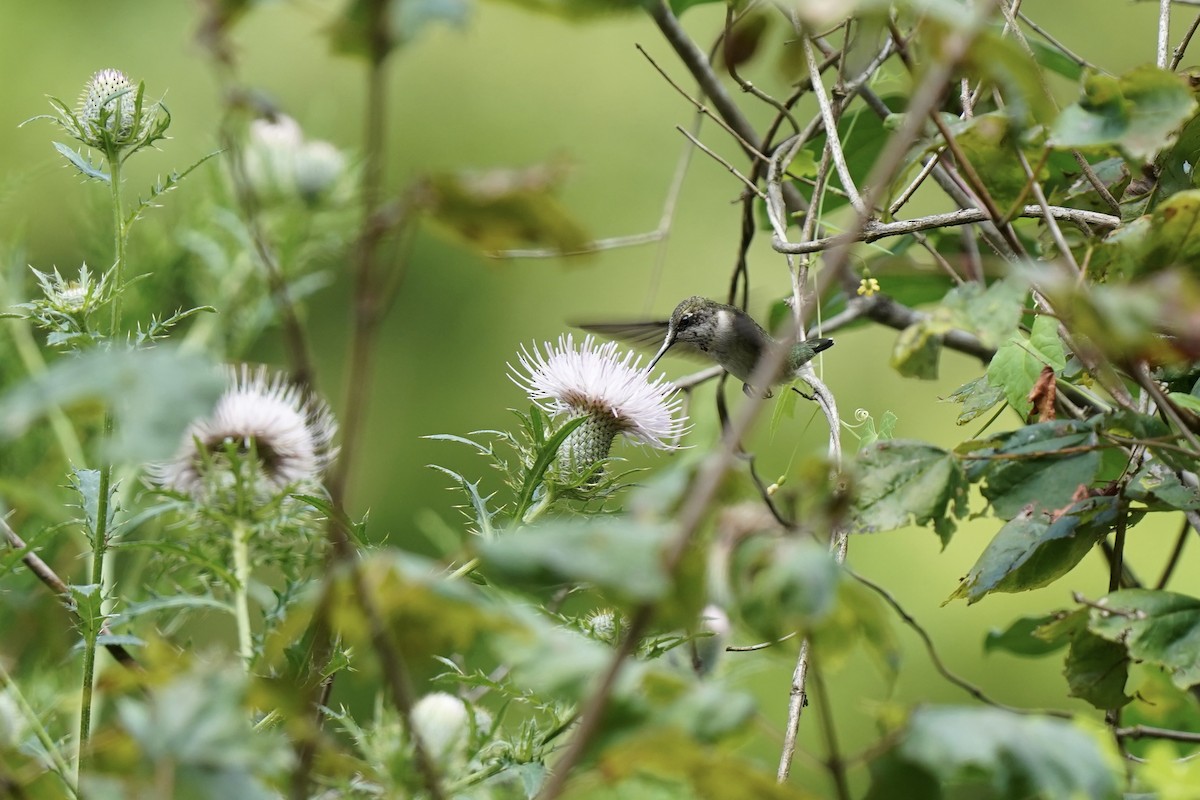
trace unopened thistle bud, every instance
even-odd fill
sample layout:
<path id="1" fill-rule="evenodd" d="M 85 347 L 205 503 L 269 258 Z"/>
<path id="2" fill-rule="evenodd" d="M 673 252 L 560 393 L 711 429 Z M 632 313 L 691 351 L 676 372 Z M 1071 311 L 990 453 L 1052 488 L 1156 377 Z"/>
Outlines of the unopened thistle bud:
<path id="1" fill-rule="evenodd" d="M 465 703 L 459 698 L 444 692 L 433 692 L 422 697 L 412 708 L 411 719 L 414 730 L 431 757 L 444 765 L 465 747 L 470 730 L 470 720 Z"/>
<path id="2" fill-rule="evenodd" d="M 80 99 L 77 115 L 86 135 L 90 131 L 97 132 L 102 128 L 118 141 L 126 139 L 133 129 L 135 121 L 137 88 L 124 73 L 115 69 L 104 69 L 94 74 L 85 87 Z M 94 140 L 87 142 L 90 146 L 104 148 L 98 136 Z"/>

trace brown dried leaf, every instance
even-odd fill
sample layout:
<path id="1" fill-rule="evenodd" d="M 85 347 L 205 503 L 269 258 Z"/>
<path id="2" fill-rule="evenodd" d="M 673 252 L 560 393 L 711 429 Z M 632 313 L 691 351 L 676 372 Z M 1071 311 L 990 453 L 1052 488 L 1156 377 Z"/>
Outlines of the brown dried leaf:
<path id="1" fill-rule="evenodd" d="M 1027 398 L 1038 415 L 1038 422 L 1052 421 L 1056 419 L 1055 403 L 1056 395 L 1055 370 L 1047 364 L 1042 369 L 1038 379 L 1032 388 Z"/>

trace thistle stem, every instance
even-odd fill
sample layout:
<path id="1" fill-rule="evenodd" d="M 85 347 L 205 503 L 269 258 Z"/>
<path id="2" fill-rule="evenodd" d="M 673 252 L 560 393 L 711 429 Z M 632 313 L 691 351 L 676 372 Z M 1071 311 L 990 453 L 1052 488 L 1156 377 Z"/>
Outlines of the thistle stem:
<path id="1" fill-rule="evenodd" d="M 235 576 L 237 580 L 237 585 L 234 598 L 238 640 L 238 652 L 244 664 L 245 668 L 249 671 L 254 654 L 251 634 L 248 597 L 248 589 L 251 573 L 249 558 L 249 527 L 243 520 L 238 520 L 232 527 L 232 546 Z"/>
<path id="2" fill-rule="evenodd" d="M 118 152 L 111 150 L 106 154 L 109 170 L 113 213 L 114 259 L 110 323 L 108 332 L 110 345 L 119 338 L 121 327 L 121 300 L 124 288 L 123 279 L 126 241 L 121 192 L 121 158 Z M 106 587 L 104 565 L 109 536 L 110 499 L 112 492 L 113 468 L 111 463 L 104 463 L 100 469 L 95 526 L 91 536 L 92 558 L 90 583 L 99 587 L 102 608 Z M 88 624 L 85 628 L 78 748 L 76 762 L 76 785 L 84 762 L 84 754 L 90 735 L 94 691 L 97 638 L 102 625 Z M 114 421 L 110 410 L 105 415 L 103 429 L 106 441 L 112 436 Z"/>

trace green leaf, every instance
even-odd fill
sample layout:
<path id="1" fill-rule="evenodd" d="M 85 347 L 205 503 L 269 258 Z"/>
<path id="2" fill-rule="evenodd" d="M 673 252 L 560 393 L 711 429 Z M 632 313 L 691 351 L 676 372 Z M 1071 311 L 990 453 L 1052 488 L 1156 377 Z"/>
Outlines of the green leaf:
<path id="1" fill-rule="evenodd" d="M 769 536 L 754 536 L 743 542 L 733 553 L 731 582 L 737 610 L 740 617 L 764 639 L 773 640 L 798 630 L 808 630 L 832 610 L 841 576 L 841 570 L 827 548 L 812 541 L 795 539 L 779 539 Z"/>
<path id="2" fill-rule="evenodd" d="M 968 474 L 972 480 L 985 480 L 982 493 L 991 503 L 996 514 L 1003 519 L 1011 519 L 1029 506 L 1046 512 L 1068 506 L 1082 487 L 1088 487 L 1096 477 L 1101 465 L 1098 436 L 1088 422 L 1062 420 L 1028 425 L 1011 433 L 1002 434 L 991 440 L 993 447 L 972 450 L 967 456 L 971 459 Z"/>
<path id="3" fill-rule="evenodd" d="M 498 579 L 536 586 L 588 583 L 629 602 L 649 602 L 665 598 L 671 587 L 670 579 L 663 567 L 664 550 L 671 531 L 667 527 L 638 522 L 624 516 L 602 515 L 586 520 L 559 520 L 522 528 L 487 542 L 481 542 L 480 554 L 488 573 Z"/>
<path id="4" fill-rule="evenodd" d="M 1116 800 L 1119 796 L 1116 779 L 1096 741 L 1069 722 L 1051 718 L 1017 714 L 993 708 L 922 707 L 914 711 L 900 741 L 885 760 L 872 769 L 872 782 L 866 800 L 890 800 L 944 797 L 941 787 L 954 787 L 954 797 L 988 797 L 1003 800 L 1028 800 L 1032 798 L 1073 798 L 1077 800 Z"/>
<path id="5" fill-rule="evenodd" d="M 526 474 L 515 508 L 513 519 L 519 523 L 532 505 L 536 491 L 541 484 L 547 470 L 556 457 L 561 446 L 568 436 L 588 420 L 588 416 L 581 416 L 567 422 L 547 441 L 540 448 Z M 533 415 L 530 420 L 538 420 L 537 416 Z"/>
<path id="6" fill-rule="evenodd" d="M 955 287 L 946 294 L 942 301 L 943 308 L 952 314 L 952 325 L 973 332 L 987 347 L 997 347 L 1006 340 L 1019 323 L 1028 289 L 1027 281 L 1013 277 L 995 281 L 985 289 L 979 282 L 969 282 Z"/>
<path id="7" fill-rule="evenodd" d="M 1083 76 L 1083 67 L 1058 49 L 1037 38 L 1030 37 L 1028 42 L 1034 52 L 1035 59 L 1038 64 L 1055 73 L 1070 80 L 1077 81 Z"/>
<path id="8" fill-rule="evenodd" d="M 620 12 L 632 12 L 644 10 L 643 0 L 506 0 L 506 2 L 521 8 L 559 18 L 570 20 L 583 20 L 594 19 L 598 17 L 609 18 Z"/>
<path id="9" fill-rule="evenodd" d="M 1045 513 L 1029 509 L 1017 515 L 1003 526 L 949 599 L 966 599 L 972 604 L 991 592 L 1019 592 L 1047 585 L 1073 568 L 1108 531 L 1117 518 L 1119 503 L 1114 497 L 1095 497 L 1083 500 L 1073 505 L 1062 515 L 1052 518 Z"/>
<path id="10" fill-rule="evenodd" d="M 55 361 L 49 369 L 0 395 L 0 440 L 13 438 L 20 435 L 53 406 L 67 407 L 86 401 L 98 401 L 109 407 L 115 416 L 115 434 L 108 444 L 107 456 L 117 461 L 144 462 L 166 458 L 178 450 L 187 424 L 209 413 L 224 387 L 224 380 L 206 357 L 169 346 L 161 346 L 151 350 L 94 350 Z"/>
<path id="11" fill-rule="evenodd" d="M 1160 461 L 1152 460 L 1146 462 L 1126 486 L 1126 496 L 1130 499 L 1144 504 L 1152 510 L 1200 510 L 1200 490 L 1184 484 L 1174 470 L 1170 469 Z"/>
<path id="12" fill-rule="evenodd" d="M 430 464 L 429 467 L 450 476 L 467 496 L 474 513 L 472 518 L 477 528 L 478 534 L 485 540 L 494 538 L 496 534 L 492 521 L 498 512 L 489 509 L 487 503 L 495 494 L 483 497 L 479 489 L 479 480 L 473 483 L 468 481 L 460 474 L 438 465 Z"/>
<path id="13" fill-rule="evenodd" d="M 1200 599 L 1167 591 L 1140 589 L 1128 589 L 1110 593 L 1098 603 L 1105 608 L 1092 608 L 1089 612 L 1088 628 L 1094 633 L 1110 641 L 1123 645 L 1131 658 L 1160 666 L 1169 672 L 1173 683 L 1182 690 L 1200 683 L 1200 661 L 1196 657 L 1200 644 Z"/>
<path id="14" fill-rule="evenodd" d="M 91 641 L 98 635 L 105 621 L 101 605 L 103 599 L 100 584 L 90 584 L 86 585 L 68 585 L 70 607 L 75 612 L 76 620 L 79 630 L 85 641 Z"/>
<path id="15" fill-rule="evenodd" d="M 1026 192 L 1027 177 L 1016 152 L 1020 144 L 1010 127 L 1010 120 L 1007 113 L 994 112 L 975 116 L 953 126 L 956 140 L 977 172 L 1002 213 L 1007 213 Z M 1028 159 L 1032 165 L 1040 164 L 1040 158 L 1035 156 Z M 1039 182 L 1045 179 L 1046 171 L 1043 166 L 1038 177 Z M 1007 334 L 1016 323 L 1015 319 L 1012 325 L 1002 329 L 1001 335 Z M 964 285 L 978 287 L 978 283 L 973 282 Z M 988 319 L 981 316 L 980 321 Z"/>
<path id="16" fill-rule="evenodd" d="M 1148 65 L 1139 67 L 1119 77 L 1092 73 L 1084 77 L 1084 99 L 1062 111 L 1052 127 L 1050 142 L 1055 147 L 1074 148 L 1116 144 L 1132 159 L 1139 162 L 1147 161 L 1172 142 L 1176 131 L 1196 110 L 1196 102 L 1184 79 L 1174 73 Z"/>
<path id="17" fill-rule="evenodd" d="M 952 515 L 962 517 L 967 512 L 967 482 L 961 466 L 953 454 L 929 444 L 907 440 L 891 440 L 877 443 L 860 451 L 856 457 L 857 489 L 855 503 L 859 524 L 868 531 L 886 531 L 912 524 L 923 525 L 931 523 L 944 544 L 948 542 L 956 527 Z"/>
<path id="18" fill-rule="evenodd" d="M 1068 643 L 1065 639 L 1048 640 L 1034 633 L 1060 617 L 1052 614 L 1035 617 L 1020 617 L 1002 631 L 992 628 L 985 637 L 984 644 L 985 653 L 996 651 L 1007 652 L 1016 655 L 1038 657 L 1057 651 Z"/>
<path id="19" fill-rule="evenodd" d="M 479 173 L 442 173 L 427 177 L 424 196 L 425 208 L 434 219 L 487 253 L 519 246 L 540 246 L 567 252 L 584 251 L 592 239 L 556 198 L 556 194 L 566 171 L 559 165 L 543 165 L 520 170 L 495 170 Z"/>
<path id="20" fill-rule="evenodd" d="M 1123 693 L 1128 675 L 1129 659 L 1123 646 L 1096 635 L 1085 629 L 1081 629 L 1072 637 L 1065 663 L 1064 672 L 1068 682 L 1070 696 L 1082 699 L 1100 710 L 1118 708 L 1131 702 L 1133 698 Z"/>
<path id="21" fill-rule="evenodd" d="M 61 143 L 54 141 L 53 146 L 62 156 L 84 176 L 107 183 L 112 183 L 109 175 L 93 165 L 80 153 Z"/>
<path id="22" fill-rule="evenodd" d="M 927 321 L 921 321 L 907 327 L 898 335 L 890 359 L 890 365 L 902 376 L 928 380 L 937 380 L 940 355 L 942 348 L 942 332 Z"/>
<path id="23" fill-rule="evenodd" d="M 114 740 L 132 739 L 126 747 L 113 749 L 99 766 L 112 772 L 109 777 L 127 781 L 136 775 L 154 776 L 155 792 L 176 798 L 235 797 L 244 800 L 268 800 L 276 794 L 266 785 L 284 777 L 290 765 L 288 742 L 281 731 L 253 729 L 246 703 L 245 678 L 234 669 L 220 671 L 211 668 L 175 675 L 163 685 L 156 685 L 153 692 L 135 693 L 116 699 L 117 722 L 123 731 L 120 739 L 112 729 L 100 735 Z"/>
<path id="24" fill-rule="evenodd" d="M 550 623 L 545 617 L 530 610 L 517 609 L 514 616 L 520 624 L 500 633 L 490 644 L 501 662 L 512 668 L 512 678 L 517 685 L 553 699 L 576 702 L 581 700 L 596 678 L 612 660 L 611 648 L 574 630 Z M 646 663 L 632 662 L 622 671 L 615 694 L 619 696 L 629 695 L 646 671 Z"/>
<path id="25" fill-rule="evenodd" d="M 373 602 L 376 611 L 390 631 L 396 646 L 405 656 L 412 669 L 432 669 L 434 656 L 465 652 L 487 634 L 509 631 L 516 624 L 483 597 L 468 580 L 446 578 L 440 565 L 395 550 L 380 550 L 361 560 L 354 568 L 360 572 L 357 578 L 345 573 L 338 575 L 329 604 L 330 624 L 350 645 L 368 650 L 373 646 L 370 622 L 363 613 L 355 583 L 363 586 Z M 277 640 L 265 649 L 264 662 L 295 642 L 282 627 L 278 633 L 285 640 Z M 296 613 L 311 612 L 311 608 L 298 609 Z"/>
<path id="26" fill-rule="evenodd" d="M 994 386 L 989 381 L 986 375 L 964 384 L 954 391 L 947 399 L 962 404 L 962 408 L 956 420 L 956 424 L 963 425 L 975 419 L 1005 398 L 1003 387 Z"/>
<path id="27" fill-rule="evenodd" d="M 1039 315 L 1034 319 L 1028 339 L 1019 334 L 1013 336 L 999 348 L 989 365 L 987 371 L 988 382 L 993 386 L 1003 389 L 1006 400 L 1023 417 L 1028 417 L 1032 407 L 1028 396 L 1045 365 L 1060 372 L 1066 365 L 1066 355 L 1058 334 L 1058 322 L 1054 318 Z"/>
<path id="28" fill-rule="evenodd" d="M 680 781 L 686 786 L 683 796 L 706 800 L 811 800 L 812 796 L 800 789 L 777 783 L 774 775 L 735 755 L 697 741 L 685 731 L 672 727 L 646 727 L 638 733 L 606 749 L 601 758 L 599 774 L 609 782 L 624 781 L 639 775 L 652 776 L 659 780 Z M 641 793 L 617 793 L 621 797 L 642 797 Z"/>
<path id="29" fill-rule="evenodd" d="M 378 20 L 374 14 L 379 4 L 370 0 L 350 0 L 329 28 L 331 46 L 334 53 L 371 59 L 386 56 L 389 51 L 418 39 L 431 24 L 441 22 L 460 28 L 464 28 L 471 12 L 469 0 L 385 0 Z"/>

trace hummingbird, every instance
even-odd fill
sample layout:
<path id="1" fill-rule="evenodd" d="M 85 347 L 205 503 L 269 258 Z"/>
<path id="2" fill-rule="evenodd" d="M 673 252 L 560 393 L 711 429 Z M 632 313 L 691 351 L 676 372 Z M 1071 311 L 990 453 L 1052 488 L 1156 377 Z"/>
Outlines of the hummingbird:
<path id="1" fill-rule="evenodd" d="M 761 358 L 779 343 L 742 309 L 695 295 L 682 301 L 674 310 L 668 321 L 586 324 L 578 326 L 585 330 L 647 346 L 662 342 L 647 368 L 648 372 L 670 350 L 717 363 L 726 371 L 743 382 L 743 391 L 748 395 L 756 394 L 755 389 L 749 382 Z M 835 343 L 830 338 L 816 338 L 794 344 L 779 372 L 769 384 L 773 386 L 790 380 L 804 364 Z M 764 396 L 772 396 L 768 386 Z"/>

